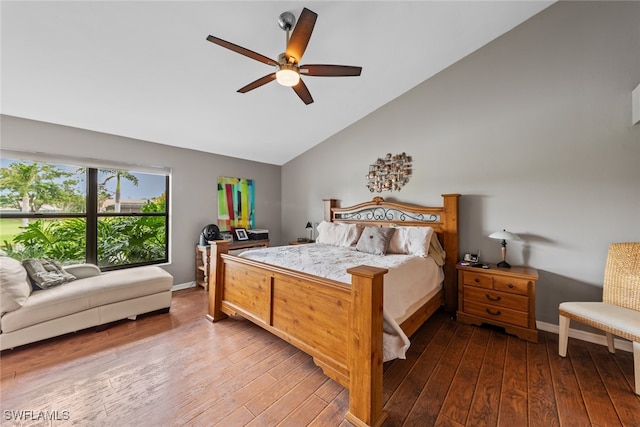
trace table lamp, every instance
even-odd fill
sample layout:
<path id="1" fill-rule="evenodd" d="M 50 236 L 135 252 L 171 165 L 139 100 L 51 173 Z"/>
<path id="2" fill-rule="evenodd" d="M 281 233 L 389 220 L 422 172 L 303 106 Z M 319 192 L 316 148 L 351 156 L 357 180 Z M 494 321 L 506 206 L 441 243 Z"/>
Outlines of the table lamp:
<path id="1" fill-rule="evenodd" d="M 309 242 L 313 241 L 313 228 L 311 222 L 307 222 L 306 226 L 305 228 L 309 230 L 310 234 Z"/>
<path id="2" fill-rule="evenodd" d="M 494 232 L 489 235 L 490 238 L 501 240 L 501 247 L 502 261 L 496 265 L 501 268 L 510 268 L 511 266 L 506 261 L 506 252 L 507 240 L 521 240 L 519 236 L 513 233 L 503 230 L 501 231 Z"/>

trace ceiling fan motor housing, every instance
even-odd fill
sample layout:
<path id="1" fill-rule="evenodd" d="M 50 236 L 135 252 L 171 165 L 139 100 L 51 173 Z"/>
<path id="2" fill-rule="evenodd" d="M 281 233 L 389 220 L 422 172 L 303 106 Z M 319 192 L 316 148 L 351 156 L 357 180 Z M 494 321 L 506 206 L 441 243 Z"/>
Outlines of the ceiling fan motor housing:
<path id="1" fill-rule="evenodd" d="M 288 58 L 287 57 L 285 52 L 279 54 L 278 59 L 278 63 L 280 66 L 289 64 L 290 65 L 294 65 L 298 62 L 295 60 L 297 59 L 292 56 Z"/>

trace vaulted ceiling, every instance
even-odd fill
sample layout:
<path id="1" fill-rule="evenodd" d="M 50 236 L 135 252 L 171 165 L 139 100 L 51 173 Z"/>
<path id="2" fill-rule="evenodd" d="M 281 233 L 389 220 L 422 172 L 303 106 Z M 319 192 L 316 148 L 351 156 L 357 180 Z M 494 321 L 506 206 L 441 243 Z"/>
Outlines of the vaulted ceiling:
<path id="1" fill-rule="evenodd" d="M 278 165 L 282 165 L 493 40 L 552 4 L 548 1 L 312 1 L 308 2 L 244 1 L 1 1 L 1 113 L 5 114 Z M 276 23 L 281 12 L 290 11 L 297 17 L 305 6 L 319 15 L 302 63 L 358 65 L 363 67 L 362 76 L 334 78 L 303 76 L 315 102 L 306 106 L 291 89 L 273 82 L 244 94 L 235 91 L 274 70 L 268 66 L 206 41 L 210 34 L 275 59 L 285 48 L 285 34 Z"/>

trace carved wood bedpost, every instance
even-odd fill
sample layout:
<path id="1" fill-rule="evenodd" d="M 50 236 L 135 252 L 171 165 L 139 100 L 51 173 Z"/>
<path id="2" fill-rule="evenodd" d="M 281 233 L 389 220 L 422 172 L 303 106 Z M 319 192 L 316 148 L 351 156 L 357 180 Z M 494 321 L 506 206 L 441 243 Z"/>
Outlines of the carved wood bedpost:
<path id="1" fill-rule="evenodd" d="M 444 219 L 443 223 L 444 247 L 446 254 L 444 269 L 445 279 L 445 310 L 449 312 L 455 313 L 457 309 L 457 279 L 456 264 L 458 260 L 459 253 L 458 228 L 458 201 L 461 194 L 443 194 Z"/>
<path id="2" fill-rule="evenodd" d="M 323 199 L 324 207 L 324 220 L 328 222 L 332 222 L 333 221 L 332 214 L 332 209 L 336 207 L 337 205 L 337 200 L 335 199 Z"/>
<path id="3" fill-rule="evenodd" d="M 221 309 L 223 294 L 223 287 L 218 284 L 222 284 L 224 268 L 224 263 L 220 255 L 228 253 L 228 242 L 224 240 L 210 242 L 210 269 L 208 273 L 209 287 L 209 302 L 207 319 L 214 322 L 224 319 L 228 316 L 223 313 Z"/>
<path id="4" fill-rule="evenodd" d="M 383 277 L 387 269 L 365 266 L 359 266 L 347 270 L 352 276 L 351 294 L 352 298 L 350 321 L 350 330 L 348 347 L 349 393 L 349 412 L 344 417 L 357 427 L 364 426 L 380 426 L 387 416 L 383 411 L 383 344 L 382 340 L 383 320 Z"/>

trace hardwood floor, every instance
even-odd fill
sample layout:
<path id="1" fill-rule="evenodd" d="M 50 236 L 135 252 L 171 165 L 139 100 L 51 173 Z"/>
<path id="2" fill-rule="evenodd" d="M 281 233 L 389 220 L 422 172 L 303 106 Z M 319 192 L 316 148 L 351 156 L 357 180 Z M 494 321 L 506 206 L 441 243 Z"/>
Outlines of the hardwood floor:
<path id="1" fill-rule="evenodd" d="M 350 426 L 343 418 L 348 406 L 348 391 L 323 375 L 307 355 L 247 321 L 230 319 L 213 324 L 205 320 L 206 294 L 200 287 L 175 292 L 170 313 L 139 317 L 137 321 L 122 321 L 100 332 L 88 330 L 2 352 L 0 362 L 0 404 L 2 425 L 31 425 L 244 426 Z M 528 343 L 494 329 L 473 327 L 455 322 L 440 311 L 414 335 L 407 359 L 385 363 L 384 389 L 385 409 L 390 417 L 383 426 L 575 426 L 640 426 L 640 398 L 633 393 L 633 354 L 621 351 L 611 356 L 604 347 L 571 339 L 567 359 L 557 356 L 557 336 L 542 331 L 539 344 Z"/>

